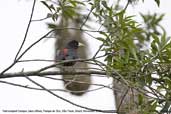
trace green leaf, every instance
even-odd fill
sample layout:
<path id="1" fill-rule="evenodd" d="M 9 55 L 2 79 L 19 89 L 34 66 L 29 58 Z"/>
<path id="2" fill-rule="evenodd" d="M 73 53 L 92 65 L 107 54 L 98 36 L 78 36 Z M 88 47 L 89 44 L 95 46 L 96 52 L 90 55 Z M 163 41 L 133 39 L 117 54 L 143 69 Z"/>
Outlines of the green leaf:
<path id="1" fill-rule="evenodd" d="M 94 4 L 93 4 L 92 8 L 95 8 L 97 12 L 100 10 L 100 0 L 94 0 Z"/>
<path id="2" fill-rule="evenodd" d="M 154 40 L 151 44 L 151 46 L 153 54 L 156 54 L 158 51 L 158 49 L 155 43 L 155 42 Z"/>
<path id="3" fill-rule="evenodd" d="M 162 14 L 156 19 L 157 24 L 158 23 L 164 19 L 162 18 L 166 15 Z"/>
<path id="4" fill-rule="evenodd" d="M 53 29 L 57 28 L 57 25 L 52 23 L 48 23 L 47 26 L 48 24 L 48 28 Z"/>
<path id="5" fill-rule="evenodd" d="M 155 0 L 156 4 L 157 2 L 158 8 L 160 5 L 160 0 Z"/>
<path id="6" fill-rule="evenodd" d="M 151 34 L 153 39 L 154 39 L 157 44 L 161 43 L 160 42 L 159 37 L 155 34 L 153 33 Z"/>
<path id="7" fill-rule="evenodd" d="M 125 53 L 125 63 L 127 64 L 130 58 L 130 54 L 127 50 Z"/>
<path id="8" fill-rule="evenodd" d="M 138 94 L 138 103 L 140 106 L 143 102 L 143 95 L 142 94 Z"/>
<path id="9" fill-rule="evenodd" d="M 108 10 L 110 10 L 110 9 L 107 4 L 106 1 L 103 1 L 101 2 L 104 7 Z"/>
<path id="10" fill-rule="evenodd" d="M 76 3 L 84 6 L 86 5 L 84 3 L 79 1 L 75 1 Z"/>
<path id="11" fill-rule="evenodd" d="M 53 14 L 49 13 L 48 13 L 46 17 L 49 18 L 51 18 Z"/>
<path id="12" fill-rule="evenodd" d="M 45 1 L 41 1 L 41 3 L 42 3 L 51 11 L 52 11 L 51 6 L 48 5 Z"/>
<path id="13" fill-rule="evenodd" d="M 152 75 L 147 75 L 146 78 L 146 83 L 149 85 L 151 85 L 153 80 L 151 76 Z"/>
<path id="14" fill-rule="evenodd" d="M 57 21 L 58 17 L 58 15 L 56 13 L 52 15 L 52 19 L 53 21 Z"/>
<path id="15" fill-rule="evenodd" d="M 101 37 L 97 37 L 96 39 L 100 41 L 105 42 L 106 40 L 105 39 Z"/>
<path id="16" fill-rule="evenodd" d="M 156 109 L 157 105 L 157 103 L 155 99 L 151 104 L 150 108 L 149 109 L 153 111 L 154 110 Z"/>
<path id="17" fill-rule="evenodd" d="M 76 11 L 75 11 L 74 7 L 70 6 L 65 6 L 65 11 L 64 9 L 63 13 L 66 18 L 72 18 L 77 15 Z"/>
<path id="18" fill-rule="evenodd" d="M 135 44 L 134 44 L 132 39 L 128 39 L 125 41 L 129 49 L 129 50 L 137 61 L 138 61 L 137 52 Z"/>
<path id="19" fill-rule="evenodd" d="M 166 101 L 165 105 L 164 106 L 161 111 L 161 113 L 164 113 L 169 112 L 169 109 L 171 105 L 171 101 Z"/>
<path id="20" fill-rule="evenodd" d="M 72 0 L 69 0 L 69 1 L 75 8 L 77 5 L 76 1 Z"/>
<path id="21" fill-rule="evenodd" d="M 162 46 L 166 44 L 167 43 L 166 38 L 166 33 L 164 32 L 161 38 L 161 42 Z"/>
<path id="22" fill-rule="evenodd" d="M 51 4 L 50 7 L 51 11 L 54 10 L 55 12 L 55 8 L 53 4 Z"/>

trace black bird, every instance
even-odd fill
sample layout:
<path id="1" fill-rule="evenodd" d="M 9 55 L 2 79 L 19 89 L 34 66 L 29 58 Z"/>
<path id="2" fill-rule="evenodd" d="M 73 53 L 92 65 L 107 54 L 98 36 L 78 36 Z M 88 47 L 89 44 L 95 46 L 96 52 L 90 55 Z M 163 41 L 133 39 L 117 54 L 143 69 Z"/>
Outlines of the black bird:
<path id="1" fill-rule="evenodd" d="M 55 50 L 55 61 L 62 61 L 62 59 L 68 59 L 67 57 L 62 54 L 63 53 L 62 51 L 66 49 L 68 47 L 67 45 L 70 41 L 75 40 L 84 44 L 85 46 L 80 47 L 78 43 L 78 47 L 80 48 L 76 49 L 76 54 L 73 55 L 77 55 L 75 58 L 87 59 L 89 51 L 87 47 L 88 47 L 88 43 L 85 41 L 88 39 L 84 38 L 84 37 L 82 30 L 66 29 L 63 30 L 56 30 L 55 33 Z M 77 96 L 80 96 L 85 94 L 89 88 L 91 83 L 91 76 L 88 74 L 72 74 L 68 75 L 63 74 L 62 77 L 64 84 L 64 86 L 68 91 L 70 93 Z M 73 19 L 66 19 L 63 15 L 59 21 L 59 24 L 53 24 L 55 28 L 61 28 L 70 27 L 79 28 L 82 23 L 78 22 L 77 20 L 81 20 L 82 19 L 80 15 L 73 17 Z M 76 72 L 82 70 L 86 70 L 89 68 L 87 63 L 85 62 L 77 62 L 72 66 L 62 66 L 57 69 L 63 72 Z M 62 65 L 66 65 L 68 64 L 64 64 Z M 50 25 L 49 28 L 51 28 Z"/>
<path id="2" fill-rule="evenodd" d="M 66 46 L 64 46 L 66 47 L 61 50 L 60 51 L 58 55 L 56 56 L 57 60 L 71 60 L 78 59 L 77 50 L 79 47 L 79 46 L 83 45 L 82 44 L 75 40 L 71 40 L 73 41 L 68 42 Z M 71 61 L 73 62 L 67 62 L 63 63 L 63 66 L 73 66 L 75 63 L 75 61 Z"/>

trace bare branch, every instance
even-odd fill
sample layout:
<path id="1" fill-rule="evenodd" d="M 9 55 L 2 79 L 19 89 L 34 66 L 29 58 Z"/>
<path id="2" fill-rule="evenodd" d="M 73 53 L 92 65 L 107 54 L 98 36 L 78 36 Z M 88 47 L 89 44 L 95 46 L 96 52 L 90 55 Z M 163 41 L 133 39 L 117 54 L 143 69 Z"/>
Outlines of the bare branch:
<path id="1" fill-rule="evenodd" d="M 73 105 L 78 107 L 92 111 L 100 112 L 107 113 L 115 113 L 118 111 L 116 110 L 105 110 L 95 109 L 83 106 L 77 104 L 69 100 L 62 97 L 47 89 L 46 88 L 35 81 L 28 77 L 26 77 L 29 81 L 40 87 L 52 95 L 60 99 Z"/>
<path id="2" fill-rule="evenodd" d="M 90 15 L 95 7 L 92 7 L 87 16 L 85 20 L 82 24 L 80 28 L 81 29 L 82 29 L 84 25 L 85 25 L 88 20 L 90 16 Z"/>
<path id="3" fill-rule="evenodd" d="M 50 17 L 45 17 L 44 18 L 33 20 L 30 21 L 34 22 L 43 21 L 49 18 Z"/>
<path id="4" fill-rule="evenodd" d="M 124 97 L 122 97 L 117 109 L 119 111 L 124 100 L 129 90 L 129 87 L 125 92 L 123 96 Z"/>
<path id="5" fill-rule="evenodd" d="M 19 60 L 23 57 L 24 54 L 28 51 L 35 45 L 38 43 L 47 36 L 55 30 L 52 30 L 50 31 L 36 41 L 32 44 L 19 56 L 16 61 L 14 61 L 11 65 L 1 72 L 1 76 L 3 74 L 14 66 L 18 61 Z"/>
<path id="6" fill-rule="evenodd" d="M 97 86 L 104 87 L 109 89 L 113 89 L 113 87 L 110 87 L 110 85 L 96 84 L 86 82 L 82 81 L 71 81 L 73 82 L 87 84 Z M 65 81 L 69 81 L 71 80 L 66 80 L 64 79 L 51 77 L 47 76 L 42 76 L 44 77 L 41 76 L 39 77 L 46 78 L 54 80 Z M 82 76 L 81 75 L 81 77 L 82 77 Z"/>
<path id="7" fill-rule="evenodd" d="M 76 59 L 74 60 L 69 60 L 57 61 L 57 63 L 50 65 L 40 69 L 39 72 L 45 71 L 46 70 L 50 68 L 57 67 L 57 65 L 59 65 L 69 62 L 83 62 L 93 60 L 91 59 Z"/>
<path id="8" fill-rule="evenodd" d="M 30 60 L 20 60 L 17 62 L 55 62 L 55 60 L 51 60 L 43 59 L 32 59 Z"/>
<path id="9" fill-rule="evenodd" d="M 101 32 L 105 32 L 106 31 L 93 30 L 83 29 L 71 27 L 65 27 L 63 28 L 54 28 L 57 30 L 64 30 L 68 29 L 69 30 L 73 30 L 80 31 L 81 30 L 82 32 L 86 32 L 84 31 L 89 32 L 97 32 L 97 33 Z"/>
<path id="10" fill-rule="evenodd" d="M 65 71 L 45 71 L 47 72 L 43 71 L 45 72 L 33 71 L 23 72 L 9 73 L 5 73 L 0 75 L 0 79 L 5 78 L 21 77 L 32 76 L 40 76 L 55 75 L 73 75 L 71 74 L 76 75 L 81 75 L 85 74 L 87 75 L 96 74 L 103 75 L 107 75 L 107 73 L 103 71 L 98 71 L 88 70 L 86 71 L 72 71 L 74 72 L 70 71 L 66 72 L 67 71 L 63 72 Z"/>
<path id="11" fill-rule="evenodd" d="M 28 85 L 23 85 L 9 82 L 5 81 L 1 81 L 0 79 L 0 83 L 2 83 L 10 85 L 24 88 L 28 89 L 37 90 L 45 90 L 40 88 L 31 87 Z M 55 91 L 68 92 L 86 92 L 84 91 L 89 92 L 96 91 L 102 89 L 106 87 L 102 86 L 94 89 L 82 91 L 72 91 L 64 89 L 47 89 L 51 91 Z"/>
<path id="12" fill-rule="evenodd" d="M 97 55 L 101 50 L 104 45 L 105 44 L 101 44 L 99 47 L 99 48 L 94 55 L 93 58 L 96 58 Z"/>
<path id="13" fill-rule="evenodd" d="M 27 36 L 31 23 L 31 22 L 33 15 L 34 10 L 36 2 L 36 0 L 34 0 L 33 3 L 32 9 L 30 17 L 29 22 L 27 26 L 26 32 L 24 38 L 20 47 L 15 57 L 14 61 L 16 61 L 19 54 L 22 48 L 23 47 L 26 40 Z"/>

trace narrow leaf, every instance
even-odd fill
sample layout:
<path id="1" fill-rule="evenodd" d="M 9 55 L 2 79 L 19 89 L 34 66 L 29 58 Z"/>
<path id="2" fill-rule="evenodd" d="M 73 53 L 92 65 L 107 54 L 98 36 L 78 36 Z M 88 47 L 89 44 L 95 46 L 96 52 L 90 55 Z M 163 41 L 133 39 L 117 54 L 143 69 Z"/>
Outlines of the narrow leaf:
<path id="1" fill-rule="evenodd" d="M 155 0 L 156 4 L 157 2 L 158 8 L 160 5 L 160 0 Z"/>
<path id="2" fill-rule="evenodd" d="M 52 11 L 51 8 L 52 7 L 48 5 L 45 1 L 41 1 L 41 3 L 42 3 L 51 11 Z"/>

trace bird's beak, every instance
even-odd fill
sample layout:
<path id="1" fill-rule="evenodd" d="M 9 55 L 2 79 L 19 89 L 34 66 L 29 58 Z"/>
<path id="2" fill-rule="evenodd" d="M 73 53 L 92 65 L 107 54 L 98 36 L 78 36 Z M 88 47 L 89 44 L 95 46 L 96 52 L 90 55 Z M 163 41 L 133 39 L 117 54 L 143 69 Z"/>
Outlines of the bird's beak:
<path id="1" fill-rule="evenodd" d="M 79 42 L 79 47 L 84 47 L 86 45 L 84 44 Z"/>

